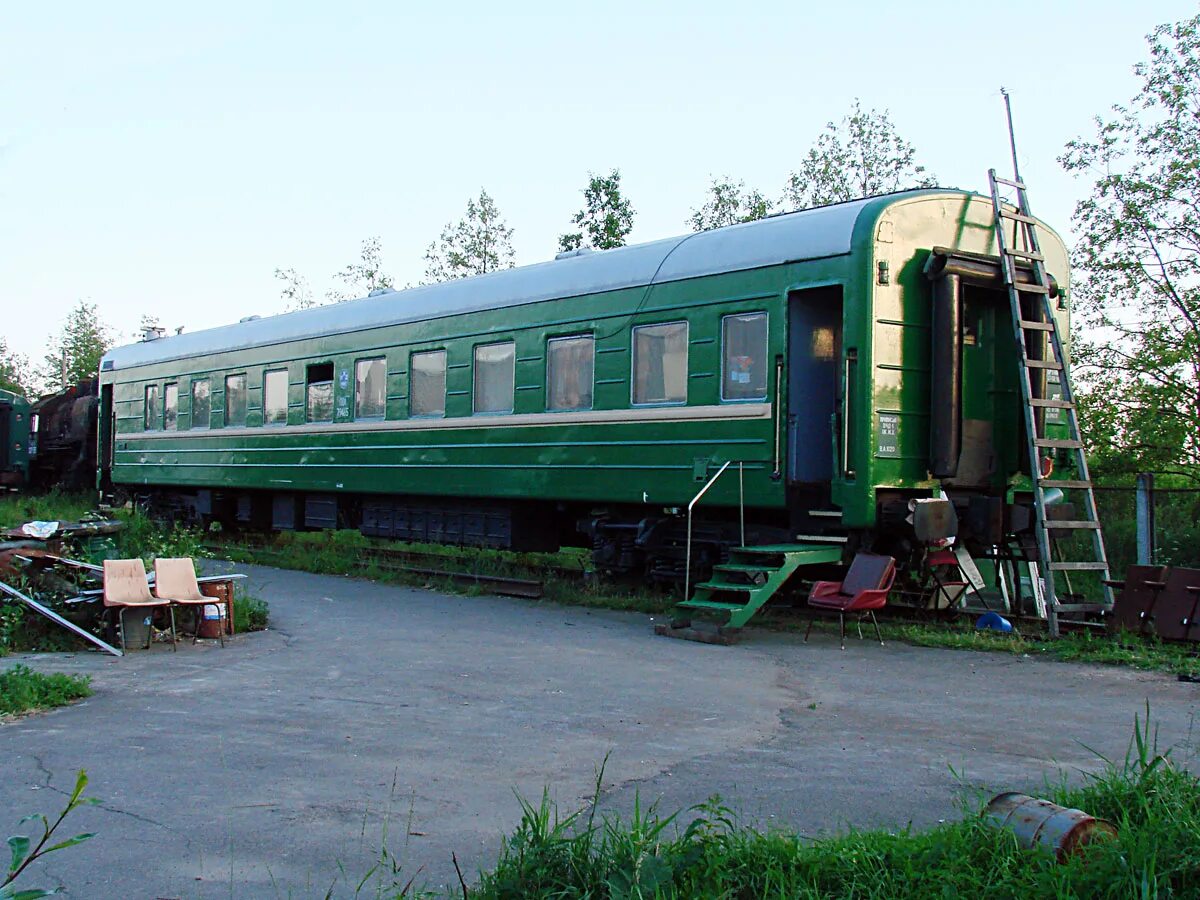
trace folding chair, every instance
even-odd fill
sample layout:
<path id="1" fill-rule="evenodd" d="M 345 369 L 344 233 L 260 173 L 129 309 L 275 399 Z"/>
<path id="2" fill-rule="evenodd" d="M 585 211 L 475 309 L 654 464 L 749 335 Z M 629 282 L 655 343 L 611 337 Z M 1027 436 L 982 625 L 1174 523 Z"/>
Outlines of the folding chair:
<path id="1" fill-rule="evenodd" d="M 152 596 L 149 587 L 144 562 L 139 558 L 126 560 L 104 560 L 103 565 L 103 604 L 106 609 L 117 609 L 122 652 L 126 649 L 124 623 L 122 618 L 124 609 L 149 609 L 166 607 L 169 613 L 172 644 L 172 650 L 176 650 L 177 638 L 172 608 L 169 601 Z M 151 645 L 148 639 L 147 648 Z"/>
<path id="2" fill-rule="evenodd" d="M 866 553 L 858 553 L 842 582 L 821 581 L 814 584 L 808 599 L 808 605 L 821 609 L 837 610 L 839 617 L 841 649 L 845 650 L 845 616 L 847 612 L 869 615 L 874 625 L 880 645 L 884 644 L 874 611 L 884 606 L 895 576 L 895 561 L 892 557 Z M 804 639 L 807 643 L 815 615 L 810 620 Z M 861 624 L 858 636 L 862 639 Z"/>
<path id="3" fill-rule="evenodd" d="M 155 594 L 159 599 L 172 605 L 192 607 L 196 617 L 193 644 L 198 640 L 200 619 L 205 605 L 216 604 L 221 602 L 215 598 L 204 595 L 201 591 L 196 578 L 194 563 L 191 558 L 157 558 L 155 562 Z M 224 621 L 219 630 L 220 643 L 224 648 Z"/>
<path id="4" fill-rule="evenodd" d="M 952 548 L 929 548 L 924 561 L 924 575 L 923 582 L 926 586 L 927 596 L 924 608 L 935 611 L 953 611 L 961 605 L 969 584 L 962 571 L 958 557 Z"/>

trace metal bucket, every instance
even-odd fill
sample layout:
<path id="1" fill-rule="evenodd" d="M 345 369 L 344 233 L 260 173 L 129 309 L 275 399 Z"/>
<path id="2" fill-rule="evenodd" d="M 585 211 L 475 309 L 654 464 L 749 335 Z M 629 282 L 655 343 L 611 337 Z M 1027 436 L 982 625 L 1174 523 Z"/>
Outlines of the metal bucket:
<path id="1" fill-rule="evenodd" d="M 226 609 L 224 604 L 203 604 L 198 625 L 198 636 L 207 639 L 219 639 L 226 626 Z"/>
<path id="2" fill-rule="evenodd" d="M 1096 818 L 1080 810 L 1062 807 L 1048 801 L 1017 792 L 1007 792 L 996 795 L 989 803 L 984 814 L 985 820 L 994 825 L 1012 830 L 1021 846 L 1027 848 L 1041 847 L 1053 851 L 1060 863 L 1094 840 L 1116 837 L 1118 831 L 1111 823 Z"/>

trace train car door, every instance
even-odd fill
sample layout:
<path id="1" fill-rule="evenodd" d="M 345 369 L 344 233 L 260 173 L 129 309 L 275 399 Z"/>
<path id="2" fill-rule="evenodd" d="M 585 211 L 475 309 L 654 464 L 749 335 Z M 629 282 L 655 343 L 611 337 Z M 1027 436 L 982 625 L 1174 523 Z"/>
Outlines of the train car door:
<path id="1" fill-rule="evenodd" d="M 842 349 L 843 300 L 841 286 L 830 286 L 789 293 L 788 383 L 787 476 L 789 483 L 828 486 L 834 476 L 836 419 L 840 389 L 839 365 Z"/>
<path id="2" fill-rule="evenodd" d="M 111 479 L 116 426 L 113 405 L 113 385 L 107 384 L 101 386 L 101 397 L 97 420 L 99 459 L 99 490 L 104 491 L 111 490 L 112 483 Z"/>

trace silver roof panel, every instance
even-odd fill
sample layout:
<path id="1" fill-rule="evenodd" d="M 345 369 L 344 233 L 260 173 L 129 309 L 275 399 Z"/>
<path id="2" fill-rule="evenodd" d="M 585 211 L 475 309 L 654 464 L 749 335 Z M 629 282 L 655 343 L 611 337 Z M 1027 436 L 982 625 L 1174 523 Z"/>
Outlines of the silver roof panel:
<path id="1" fill-rule="evenodd" d="M 586 294 L 602 292 L 848 253 L 857 216 L 874 197 L 688 235 L 510 269 L 480 276 L 408 289 L 114 348 L 103 357 L 102 371 L 123 369 L 178 359 L 269 345 Z"/>

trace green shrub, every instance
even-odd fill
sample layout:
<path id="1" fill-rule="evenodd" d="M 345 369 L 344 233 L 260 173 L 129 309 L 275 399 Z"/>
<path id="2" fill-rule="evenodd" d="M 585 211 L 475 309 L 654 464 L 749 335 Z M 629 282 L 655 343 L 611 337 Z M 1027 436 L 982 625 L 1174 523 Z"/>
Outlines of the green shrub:
<path id="1" fill-rule="evenodd" d="M 235 631 L 239 633 L 264 630 L 268 627 L 269 607 L 267 602 L 257 597 L 242 594 L 235 595 L 234 610 L 234 623 Z"/>
<path id="2" fill-rule="evenodd" d="M 47 674 L 34 671 L 23 665 L 18 664 L 0 673 L 0 715 L 14 715 L 38 709 L 47 709 L 65 705 L 91 695 L 90 678 L 81 675 L 57 673 Z"/>

